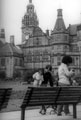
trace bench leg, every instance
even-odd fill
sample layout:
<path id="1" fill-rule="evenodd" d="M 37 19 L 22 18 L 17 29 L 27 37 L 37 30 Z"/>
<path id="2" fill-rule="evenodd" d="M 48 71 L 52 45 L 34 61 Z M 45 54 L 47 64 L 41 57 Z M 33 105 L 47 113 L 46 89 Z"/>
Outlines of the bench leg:
<path id="1" fill-rule="evenodd" d="M 21 108 L 21 120 L 25 120 L 25 109 L 23 108 Z"/>
<path id="2" fill-rule="evenodd" d="M 76 104 L 73 104 L 73 118 L 76 118 L 77 117 L 76 113 L 77 115 L 76 110 Z"/>

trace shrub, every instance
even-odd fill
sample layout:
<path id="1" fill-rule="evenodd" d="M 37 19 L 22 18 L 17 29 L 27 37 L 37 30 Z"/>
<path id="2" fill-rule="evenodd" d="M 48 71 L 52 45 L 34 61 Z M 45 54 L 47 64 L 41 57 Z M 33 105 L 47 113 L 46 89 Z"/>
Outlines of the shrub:
<path id="1" fill-rule="evenodd" d="M 14 79 L 17 78 L 21 77 L 21 72 L 19 71 L 14 71 L 13 76 Z"/>
<path id="2" fill-rule="evenodd" d="M 27 70 L 24 74 L 24 81 L 26 81 L 28 83 L 34 82 L 33 81 L 32 75 L 38 70 L 34 70 L 30 69 L 32 70 Z"/>

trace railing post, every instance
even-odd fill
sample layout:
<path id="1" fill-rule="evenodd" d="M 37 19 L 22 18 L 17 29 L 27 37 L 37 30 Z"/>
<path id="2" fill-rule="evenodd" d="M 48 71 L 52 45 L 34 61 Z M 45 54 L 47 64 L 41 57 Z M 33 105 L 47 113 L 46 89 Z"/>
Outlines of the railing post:
<path id="1" fill-rule="evenodd" d="M 21 108 L 21 120 L 25 120 L 25 108 Z"/>
<path id="2" fill-rule="evenodd" d="M 76 118 L 77 117 L 76 108 L 76 104 L 73 104 L 73 118 Z"/>

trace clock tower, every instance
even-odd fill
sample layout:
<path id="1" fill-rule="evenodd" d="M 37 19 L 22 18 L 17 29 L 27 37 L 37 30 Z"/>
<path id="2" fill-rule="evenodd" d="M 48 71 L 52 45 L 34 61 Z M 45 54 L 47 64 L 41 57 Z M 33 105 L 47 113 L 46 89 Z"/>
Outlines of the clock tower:
<path id="1" fill-rule="evenodd" d="M 23 18 L 22 19 L 22 43 L 26 42 L 30 35 L 31 36 L 32 36 L 33 30 L 34 27 L 38 26 L 39 23 L 37 17 L 36 13 L 34 9 L 34 5 L 32 4 L 32 0 L 29 0 L 29 4 L 27 5 L 27 9 L 25 14 Z"/>

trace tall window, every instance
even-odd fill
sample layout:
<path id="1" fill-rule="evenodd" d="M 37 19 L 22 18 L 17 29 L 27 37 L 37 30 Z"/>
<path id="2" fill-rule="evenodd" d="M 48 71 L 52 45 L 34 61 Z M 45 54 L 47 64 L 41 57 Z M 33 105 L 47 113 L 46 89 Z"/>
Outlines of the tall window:
<path id="1" fill-rule="evenodd" d="M 61 47 L 62 49 L 61 45 L 58 45 L 57 47 L 57 51 L 61 51 L 60 52 L 62 51 Z"/>
<path id="2" fill-rule="evenodd" d="M 61 56 L 57 56 L 57 65 L 60 65 L 61 63 Z"/>
<path id="3" fill-rule="evenodd" d="M 78 67 L 79 63 L 79 59 L 80 58 L 76 57 L 76 64 Z"/>
<path id="4" fill-rule="evenodd" d="M 40 52 L 36 50 L 34 53 L 33 58 L 33 62 L 40 62 Z"/>
<path id="5" fill-rule="evenodd" d="M 47 53 L 49 52 L 45 50 L 43 53 L 42 58 L 44 62 L 48 62 L 50 59 L 50 55 Z"/>
<path id="6" fill-rule="evenodd" d="M 72 63 L 71 64 L 72 66 L 75 65 L 75 57 L 72 57 Z"/>
<path id="7" fill-rule="evenodd" d="M 20 59 L 20 66 L 23 66 L 23 61 L 24 60 Z"/>
<path id="8" fill-rule="evenodd" d="M 1 66 L 5 66 L 5 58 L 2 58 L 1 61 Z"/>
<path id="9" fill-rule="evenodd" d="M 54 61 L 54 57 L 51 58 L 51 62 L 53 65 Z"/>
<path id="10" fill-rule="evenodd" d="M 34 38 L 34 43 L 32 43 L 36 46 L 38 46 L 40 44 L 39 39 L 40 38 L 36 38 L 35 40 Z"/>
<path id="11" fill-rule="evenodd" d="M 67 41 L 68 39 L 67 40 L 67 35 L 64 36 L 65 39 L 63 40 Z"/>
<path id="12" fill-rule="evenodd" d="M 15 66 L 19 65 L 18 64 L 18 60 L 19 59 L 15 58 Z"/>
<path id="13" fill-rule="evenodd" d="M 32 54 L 30 50 L 27 55 L 27 62 L 30 63 L 32 62 Z"/>

